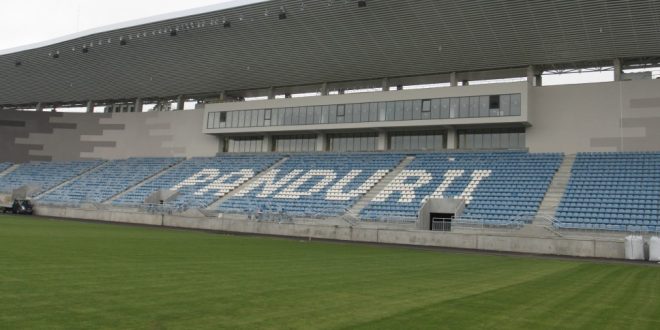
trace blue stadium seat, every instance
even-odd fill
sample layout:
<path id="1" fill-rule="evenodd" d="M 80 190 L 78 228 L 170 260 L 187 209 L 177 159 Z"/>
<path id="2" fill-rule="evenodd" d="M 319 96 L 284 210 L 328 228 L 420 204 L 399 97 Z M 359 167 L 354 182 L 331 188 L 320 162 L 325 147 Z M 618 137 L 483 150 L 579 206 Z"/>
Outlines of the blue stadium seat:
<path id="1" fill-rule="evenodd" d="M 2 175 L 1 173 L 3 172 L 12 166 L 14 164 L 7 162 L 3 162 L 1 163 L 0 164 L 0 175 Z"/>
<path id="2" fill-rule="evenodd" d="M 76 179 L 53 191 L 41 196 L 37 199 L 40 203 L 58 205 L 78 205 L 84 202 L 100 203 L 124 191 L 157 173 L 181 161 L 181 158 L 131 158 L 126 160 L 117 160 L 109 161 L 98 168 Z"/>
<path id="3" fill-rule="evenodd" d="M 532 154 L 524 152 L 474 152 L 472 153 L 437 153 L 421 154 L 381 193 L 360 212 L 360 219 L 369 221 L 413 222 L 417 220 L 417 214 L 423 200 L 430 196 L 441 198 L 461 198 L 466 200 L 467 205 L 463 217 L 493 224 L 503 223 L 511 219 L 529 219 L 536 214 L 548 187 L 562 160 L 562 154 Z"/>
<path id="4" fill-rule="evenodd" d="M 182 211 L 189 208 L 204 208 L 214 201 L 243 183 L 255 175 L 271 166 L 284 156 L 274 154 L 251 155 L 246 154 L 237 154 L 206 158 L 193 158 L 185 161 L 170 169 L 162 175 L 150 180 L 143 185 L 132 191 L 128 192 L 112 202 L 116 206 L 143 206 L 146 198 L 153 193 L 162 190 L 169 190 L 178 191 L 176 198 L 163 204 L 165 208 Z M 212 185 L 216 182 L 215 188 L 205 189 L 208 185 Z"/>
<path id="5" fill-rule="evenodd" d="M 220 205 L 218 210 L 227 213 L 284 213 L 290 216 L 320 218 L 341 215 L 402 161 L 405 155 L 396 153 L 350 153 L 346 154 L 326 153 L 324 154 L 303 154 L 293 155 L 277 168 L 266 173 L 262 179 L 243 189 Z"/>
<path id="6" fill-rule="evenodd" d="M 566 190 L 555 215 L 563 228 L 608 230 L 613 231 L 655 231 L 660 223 L 660 153 L 654 152 L 640 152 L 636 153 L 581 153 L 577 155 Z"/>
<path id="7" fill-rule="evenodd" d="M 11 172 L 5 175 L 0 177 L 0 192 L 9 193 L 15 189 L 26 185 L 38 188 L 30 193 L 34 196 L 53 188 L 60 184 L 73 178 L 103 163 L 103 161 L 93 160 L 86 160 L 84 161 L 74 161 L 34 162 L 21 164 Z"/>

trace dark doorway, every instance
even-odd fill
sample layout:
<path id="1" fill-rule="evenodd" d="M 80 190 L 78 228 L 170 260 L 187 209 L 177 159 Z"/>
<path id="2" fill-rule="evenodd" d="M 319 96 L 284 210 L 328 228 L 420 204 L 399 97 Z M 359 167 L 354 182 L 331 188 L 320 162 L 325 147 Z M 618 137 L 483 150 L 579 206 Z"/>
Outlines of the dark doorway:
<path id="1" fill-rule="evenodd" d="M 448 213 L 430 213 L 430 231 L 451 231 L 451 222 L 454 214 Z"/>

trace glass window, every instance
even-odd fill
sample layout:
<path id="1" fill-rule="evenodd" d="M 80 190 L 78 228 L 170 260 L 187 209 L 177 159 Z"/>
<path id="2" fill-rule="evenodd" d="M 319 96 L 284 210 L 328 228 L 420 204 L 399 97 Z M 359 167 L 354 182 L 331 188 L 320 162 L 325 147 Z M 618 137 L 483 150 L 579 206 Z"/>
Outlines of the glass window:
<path id="1" fill-rule="evenodd" d="M 517 116 L 521 115 L 521 95 L 519 94 L 515 94 L 511 95 L 511 115 L 513 116 Z"/>
<path id="2" fill-rule="evenodd" d="M 243 127 L 250 127 L 251 125 L 251 111 L 249 110 L 244 110 L 246 111 L 242 111 L 244 118 Z"/>
<path id="3" fill-rule="evenodd" d="M 459 147 L 463 149 L 519 149 L 525 147 L 525 132 L 524 128 L 505 128 L 501 129 L 493 129 L 467 130 L 459 131 Z"/>
<path id="4" fill-rule="evenodd" d="M 369 105 L 368 103 L 364 103 L 362 104 L 358 104 L 354 105 L 353 123 L 354 122 L 366 122 L 368 121 L 369 109 Z"/>
<path id="5" fill-rule="evenodd" d="M 263 143 L 263 139 L 260 137 L 230 137 L 227 141 L 228 144 L 227 151 L 236 153 L 241 152 L 262 152 Z"/>
<path id="6" fill-rule="evenodd" d="M 355 104 L 353 108 L 354 108 L 353 115 L 353 122 L 358 123 L 358 122 L 362 122 L 363 118 L 368 119 L 368 104 L 366 109 L 367 110 L 366 115 L 366 117 L 363 113 L 365 109 L 364 108 L 364 104 Z"/>
<path id="7" fill-rule="evenodd" d="M 261 110 L 258 110 L 257 114 L 257 118 L 258 118 L 256 126 L 260 127 L 264 126 L 264 119 L 265 111 Z"/>
<path id="8" fill-rule="evenodd" d="M 385 121 L 386 119 L 387 106 L 387 102 L 381 102 L 379 103 L 378 104 L 378 121 Z"/>
<path id="9" fill-rule="evenodd" d="M 352 104 L 348 104 L 344 106 L 345 111 L 344 112 L 345 114 L 343 119 L 345 123 L 349 123 L 352 122 L 353 118 L 353 106 Z"/>
<path id="10" fill-rule="evenodd" d="M 433 99 L 431 102 L 431 118 L 434 119 L 440 119 L 441 117 L 441 99 Z"/>
<path id="11" fill-rule="evenodd" d="M 311 124 L 315 124 L 315 107 L 309 106 L 311 107 L 307 107 L 307 111 L 306 124 L 311 125 Z M 319 109 L 320 111 L 320 107 L 318 107 Z"/>
<path id="12" fill-rule="evenodd" d="M 500 148 L 505 149 L 509 148 L 510 147 L 510 143 L 509 134 L 498 134 L 500 139 Z"/>
<path id="13" fill-rule="evenodd" d="M 328 122 L 329 115 L 331 107 L 335 109 L 334 111 L 336 112 L 336 105 L 330 106 L 326 106 L 328 105 L 322 107 L 322 109 L 321 124 L 327 124 Z"/>
<path id="14" fill-rule="evenodd" d="M 258 110 L 252 110 L 251 119 L 251 126 L 253 127 L 262 126 L 258 124 L 258 119 L 259 113 L 262 111 Z"/>
<path id="15" fill-rule="evenodd" d="M 431 100 L 422 100 L 421 103 L 422 103 L 421 108 L 421 112 L 422 118 L 420 119 L 431 119 Z"/>
<path id="16" fill-rule="evenodd" d="M 268 109 L 264 110 L 264 118 L 265 120 L 269 120 L 271 119 L 272 111 L 271 109 Z"/>
<path id="17" fill-rule="evenodd" d="M 510 133 L 506 134 L 509 136 L 509 148 L 517 148 L 519 144 L 518 138 L 518 134 L 516 133 Z"/>
<path id="18" fill-rule="evenodd" d="M 373 133 L 362 133 L 354 134 L 351 133 L 347 134 L 337 134 L 329 135 L 329 144 L 331 151 L 339 152 L 350 151 L 372 151 L 376 149 L 377 138 L 377 134 Z"/>
<path id="19" fill-rule="evenodd" d="M 395 117 L 395 121 L 405 120 L 404 119 L 404 102 L 402 101 L 398 101 L 396 102 Z"/>
<path id="20" fill-rule="evenodd" d="M 314 108 L 314 112 L 313 119 L 314 117 L 313 123 L 316 124 L 321 124 L 322 122 L 322 117 L 324 106 L 315 106 Z"/>
<path id="21" fill-rule="evenodd" d="M 466 140 L 465 138 L 466 145 L 466 149 L 474 149 L 474 134 L 468 133 L 470 134 L 466 134 Z"/>
<path id="22" fill-rule="evenodd" d="M 279 126 L 279 109 L 272 109 L 271 112 L 271 122 L 272 126 Z"/>
<path id="23" fill-rule="evenodd" d="M 511 96 L 509 95 L 501 95 L 500 98 L 500 107 L 499 116 L 510 116 L 511 114 L 510 108 L 511 100 Z"/>
<path id="24" fill-rule="evenodd" d="M 451 98 L 450 101 L 450 117 L 448 118 L 457 118 L 459 117 L 459 113 L 460 99 L 458 98 Z"/>
<path id="25" fill-rule="evenodd" d="M 225 118 L 225 122 L 221 122 L 221 118 L 222 114 L 220 113 L 216 113 L 214 126 L 217 128 L 224 128 L 226 123 L 226 116 Z"/>
<path id="26" fill-rule="evenodd" d="M 345 105 L 339 105 L 337 111 L 337 117 L 336 122 L 339 123 L 343 123 L 347 120 L 345 120 L 347 113 L 347 106 Z"/>
<path id="27" fill-rule="evenodd" d="M 502 148 L 500 141 L 500 138 L 501 134 L 492 134 L 491 139 L 491 147 L 494 149 L 498 149 Z"/>
<path id="28" fill-rule="evenodd" d="M 421 131 L 419 132 L 396 132 L 390 133 L 389 138 L 390 150 L 441 150 L 445 148 L 444 143 L 444 132 L 436 131 Z"/>
<path id="29" fill-rule="evenodd" d="M 286 135 L 284 136 L 274 136 L 274 150 L 278 152 L 309 152 L 315 150 L 316 135 Z"/>
<path id="30" fill-rule="evenodd" d="M 402 144 L 404 148 L 410 149 L 410 137 L 412 136 L 408 135 L 403 135 Z"/>
<path id="31" fill-rule="evenodd" d="M 413 118 L 413 101 L 409 100 L 408 101 L 404 101 L 404 120 L 412 120 Z"/>
<path id="32" fill-rule="evenodd" d="M 217 128 L 214 126 L 215 122 L 215 117 L 216 113 L 214 112 L 209 112 L 207 118 L 207 127 L 208 129 L 213 128 Z"/>
<path id="33" fill-rule="evenodd" d="M 336 106 L 330 106 L 329 114 L 328 123 L 333 124 L 337 122 L 337 115 L 339 112 L 341 107 L 343 110 L 343 107 L 334 105 Z"/>
<path id="34" fill-rule="evenodd" d="M 479 117 L 490 117 L 489 108 L 489 97 L 487 96 L 482 96 L 480 97 L 479 98 Z"/>
<path id="35" fill-rule="evenodd" d="M 474 134 L 473 137 L 474 149 L 483 149 L 483 144 L 482 142 L 484 134 Z"/>
<path id="36" fill-rule="evenodd" d="M 378 103 L 369 103 L 369 119 L 365 121 L 375 122 L 373 121 L 378 121 Z"/>
<path id="37" fill-rule="evenodd" d="M 479 97 L 470 97 L 470 107 L 469 114 L 470 118 L 475 118 L 479 117 Z"/>
<path id="38" fill-rule="evenodd" d="M 310 107 L 306 107 L 305 113 L 306 112 L 305 120 L 305 124 L 307 125 L 311 125 L 315 123 L 314 121 L 315 119 L 315 107 L 313 106 L 308 106 Z"/>
<path id="39" fill-rule="evenodd" d="M 468 97 L 461 97 L 460 100 L 460 104 L 459 117 L 461 118 L 465 118 L 469 117 L 469 106 L 470 108 L 469 102 L 470 98 Z"/>
<path id="40" fill-rule="evenodd" d="M 386 108 L 387 106 L 386 115 L 386 121 L 394 121 L 395 119 L 395 115 L 396 103 L 394 102 L 387 102 Z"/>
<path id="41" fill-rule="evenodd" d="M 285 126 L 289 126 L 292 125 L 292 108 L 283 108 L 284 116 L 284 124 Z"/>
<path id="42" fill-rule="evenodd" d="M 446 119 L 450 118 L 450 109 L 449 111 L 450 105 L 450 99 L 446 98 L 440 100 L 440 118 L 442 119 Z"/>
<path id="43" fill-rule="evenodd" d="M 238 128 L 239 126 L 239 111 L 233 111 L 228 114 L 232 116 L 232 128 Z"/>
<path id="44" fill-rule="evenodd" d="M 422 110 L 422 101 L 420 100 L 414 100 L 413 102 L 412 100 L 413 106 L 413 120 L 421 120 L 422 118 L 421 112 Z"/>

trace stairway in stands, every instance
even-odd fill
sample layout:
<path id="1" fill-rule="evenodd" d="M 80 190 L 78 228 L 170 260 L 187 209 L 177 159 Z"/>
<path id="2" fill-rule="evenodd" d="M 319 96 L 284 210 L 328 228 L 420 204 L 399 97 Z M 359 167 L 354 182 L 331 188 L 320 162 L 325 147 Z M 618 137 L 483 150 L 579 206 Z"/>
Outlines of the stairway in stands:
<path id="1" fill-rule="evenodd" d="M 147 183 L 158 178 L 167 172 L 175 168 L 184 164 L 186 159 L 181 159 L 180 161 L 172 166 L 165 168 L 159 172 L 145 179 L 139 183 L 115 195 L 102 203 L 105 204 L 112 204 L 113 201 L 128 193 L 133 191 L 141 187 Z"/>
<path id="2" fill-rule="evenodd" d="M 21 164 L 15 164 L 5 169 L 4 171 L 0 172 L 0 177 L 10 173 L 17 169 L 20 165 Z"/>
<path id="3" fill-rule="evenodd" d="M 395 178 L 416 158 L 413 156 L 408 156 L 402 160 L 400 164 L 389 173 L 378 183 L 349 209 L 347 213 L 350 216 L 357 218 L 360 211 L 374 198 Z"/>
<path id="4" fill-rule="evenodd" d="M 99 165 L 91 168 L 70 179 L 60 183 L 52 188 L 41 193 L 33 197 L 33 199 L 37 199 L 38 198 L 46 195 L 64 186 L 69 183 L 78 179 L 104 166 L 109 162 L 105 161 L 102 161 Z"/>
<path id="5" fill-rule="evenodd" d="M 576 155 L 565 155 L 562 163 L 555 175 L 541 204 L 538 212 L 539 214 L 548 215 L 554 217 L 555 213 L 567 186 L 571 175 L 571 170 L 575 161 Z"/>
<path id="6" fill-rule="evenodd" d="M 221 204 L 226 200 L 230 198 L 243 189 L 243 188 L 248 186 L 262 177 L 271 171 L 279 167 L 290 158 L 288 156 L 281 159 L 277 162 L 267 169 L 256 175 L 251 179 L 245 182 L 217 200 L 209 205 L 205 210 L 217 210 L 220 204 Z"/>

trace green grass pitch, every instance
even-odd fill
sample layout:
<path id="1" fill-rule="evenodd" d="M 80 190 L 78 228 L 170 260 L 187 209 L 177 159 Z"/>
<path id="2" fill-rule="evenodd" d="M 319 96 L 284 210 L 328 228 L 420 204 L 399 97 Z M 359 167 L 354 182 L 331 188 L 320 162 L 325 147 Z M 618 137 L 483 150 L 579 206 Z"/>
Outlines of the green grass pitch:
<path id="1" fill-rule="evenodd" d="M 200 232 L 6 216 L 0 216 L 0 329 L 100 328 L 177 329 L 345 328 L 398 329 L 430 328 L 533 329 L 545 328 L 660 329 L 660 268 L 651 266 L 601 263 L 589 261 L 440 252 L 406 248 L 225 235 Z"/>

